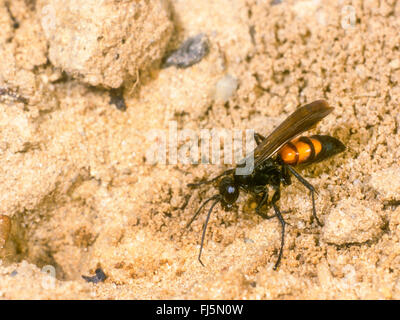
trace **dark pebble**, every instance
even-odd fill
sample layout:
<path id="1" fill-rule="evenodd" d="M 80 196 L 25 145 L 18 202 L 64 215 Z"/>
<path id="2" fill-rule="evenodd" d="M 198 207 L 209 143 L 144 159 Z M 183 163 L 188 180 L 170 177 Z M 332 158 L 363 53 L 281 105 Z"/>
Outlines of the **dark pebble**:
<path id="1" fill-rule="evenodd" d="M 96 275 L 94 276 L 86 276 L 82 275 L 82 278 L 86 281 L 88 282 L 95 283 L 103 282 L 107 277 L 101 268 L 99 268 L 95 270 Z"/>
<path id="2" fill-rule="evenodd" d="M 208 39 L 205 34 L 200 34 L 189 38 L 176 50 L 167 55 L 164 59 L 163 68 L 171 66 L 175 66 L 179 68 L 187 68 L 199 62 L 208 54 L 209 50 L 209 44 Z"/>

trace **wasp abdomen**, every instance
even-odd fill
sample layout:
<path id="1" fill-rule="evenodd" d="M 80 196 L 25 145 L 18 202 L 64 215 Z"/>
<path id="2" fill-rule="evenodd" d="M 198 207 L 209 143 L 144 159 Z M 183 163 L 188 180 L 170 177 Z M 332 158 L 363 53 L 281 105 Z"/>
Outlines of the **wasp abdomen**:
<path id="1" fill-rule="evenodd" d="M 315 136 L 307 137 L 303 136 L 292 141 L 283 146 L 279 151 L 278 154 L 280 158 L 285 164 L 294 165 L 314 163 L 325 159 L 345 150 L 345 146 L 338 140 L 330 136 L 324 135 L 313 135 Z"/>

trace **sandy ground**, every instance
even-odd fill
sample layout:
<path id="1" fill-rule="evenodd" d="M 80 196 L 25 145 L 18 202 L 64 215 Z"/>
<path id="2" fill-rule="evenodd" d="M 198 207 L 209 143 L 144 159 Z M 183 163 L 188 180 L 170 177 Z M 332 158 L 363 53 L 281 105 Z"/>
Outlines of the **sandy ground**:
<path id="1" fill-rule="evenodd" d="M 62 70 L 49 56 L 50 40 L 42 29 L 40 3 L 33 0 L 0 1 L 0 94 L 0 214 L 8 217 L 0 220 L 0 298 L 8 299 L 400 299 L 400 291 L 400 144 L 399 129 L 400 73 L 400 4 L 396 1 L 353 1 L 175 0 L 168 4 L 172 28 L 166 52 L 175 49 L 188 37 L 203 33 L 209 38 L 210 53 L 199 63 L 185 69 L 161 68 L 159 59 L 139 72 L 124 73 L 126 112 L 111 105 L 109 92 L 101 86 L 93 87 L 81 80 L 87 78 Z M 198 133 L 204 128 L 253 129 L 266 135 L 301 104 L 324 98 L 336 109 L 312 132 L 332 135 L 348 146 L 345 152 L 321 163 L 306 168 L 300 172 L 318 189 L 317 212 L 324 226 L 320 227 L 312 220 L 310 195 L 299 182 L 283 189 L 280 205 L 289 224 L 282 263 L 277 271 L 273 270 L 280 242 L 280 224 L 276 219 L 263 220 L 254 213 L 254 199 L 242 193 L 235 210 L 226 213 L 218 206 L 210 219 L 203 255 L 204 268 L 196 261 L 205 213 L 187 231 L 184 227 L 204 199 L 218 192 L 213 186 L 190 190 L 186 183 L 214 176 L 227 167 L 223 165 L 149 164 L 145 155 L 154 143 L 150 133 L 159 128 L 168 137 L 171 124 L 176 123 L 178 130 L 190 129 Z M 226 102 L 218 89 L 226 78 L 237 84 Z M 106 281 L 93 284 L 82 279 L 82 275 L 93 276 L 98 267 L 107 275 Z"/>

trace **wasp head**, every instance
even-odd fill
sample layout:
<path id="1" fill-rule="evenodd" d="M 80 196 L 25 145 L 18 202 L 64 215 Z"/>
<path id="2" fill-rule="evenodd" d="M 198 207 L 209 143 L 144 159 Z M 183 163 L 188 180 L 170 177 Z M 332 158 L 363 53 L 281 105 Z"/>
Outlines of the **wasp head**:
<path id="1" fill-rule="evenodd" d="M 235 203 L 238 198 L 239 194 L 239 188 L 237 184 L 235 182 L 233 178 L 229 177 L 224 177 L 219 184 L 219 192 L 222 198 L 221 199 L 221 203 L 224 209 L 227 210 L 231 209 L 233 204 Z"/>

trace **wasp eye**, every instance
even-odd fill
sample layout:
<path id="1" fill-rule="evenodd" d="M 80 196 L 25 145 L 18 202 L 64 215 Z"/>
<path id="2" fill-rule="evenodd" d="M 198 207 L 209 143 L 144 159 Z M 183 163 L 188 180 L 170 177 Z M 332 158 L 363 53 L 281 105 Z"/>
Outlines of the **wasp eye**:
<path id="1" fill-rule="evenodd" d="M 220 181 L 219 189 L 220 193 L 223 197 L 224 202 L 227 204 L 233 204 L 237 199 L 239 195 L 239 190 L 232 178 L 228 177 L 225 178 Z"/>

